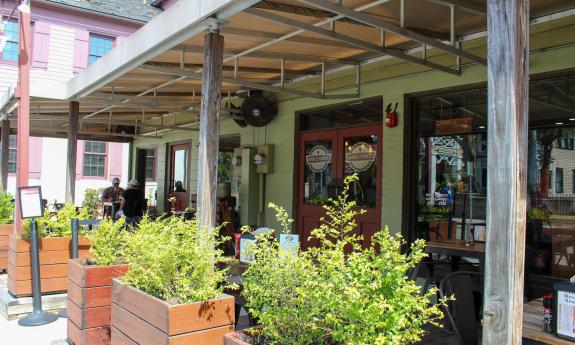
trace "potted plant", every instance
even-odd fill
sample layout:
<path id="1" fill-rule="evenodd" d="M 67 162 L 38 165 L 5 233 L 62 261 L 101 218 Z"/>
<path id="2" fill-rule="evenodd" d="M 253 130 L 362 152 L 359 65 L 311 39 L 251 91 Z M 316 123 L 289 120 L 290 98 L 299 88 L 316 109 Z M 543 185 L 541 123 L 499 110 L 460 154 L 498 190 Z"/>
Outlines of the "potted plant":
<path id="1" fill-rule="evenodd" d="M 109 219 L 103 220 L 96 229 L 87 232 L 86 236 L 91 244 L 90 251 L 91 257 L 87 259 L 70 259 L 68 266 L 68 283 L 67 306 L 68 317 L 67 328 L 68 341 L 72 344 L 78 345 L 103 344 L 110 344 L 111 296 L 112 279 L 121 276 L 126 273 L 128 266 L 122 263 L 121 250 L 126 237 L 129 233 L 125 230 L 125 218 L 121 218 L 115 222 Z"/>
<path id="2" fill-rule="evenodd" d="M 356 207 L 354 202 L 347 199 L 348 186 L 357 176 L 345 178 L 343 194 L 324 206 L 326 213 L 321 226 L 311 233 L 318 241 L 320 245 L 305 252 L 282 249 L 276 241 L 258 240 L 254 248 L 256 259 L 245 272 L 244 294 L 249 312 L 259 320 L 260 325 L 247 331 L 228 334 L 224 340 L 227 345 L 258 345 L 263 344 L 302 345 L 321 344 L 330 345 L 347 344 L 351 345 L 372 344 L 407 344 L 419 341 L 424 333 L 422 327 L 428 323 L 434 323 L 443 317 L 440 309 L 445 303 L 445 299 L 432 306 L 430 299 L 437 294 L 435 290 L 423 294 L 415 282 L 407 278 L 407 274 L 424 256 L 424 242 L 420 240 L 414 243 L 409 254 L 401 254 L 402 241 L 399 235 L 390 235 L 387 229 L 374 235 L 371 246 L 365 249 L 361 245 L 361 237 L 354 232 L 356 225 L 353 217 L 364 212 Z"/>
<path id="3" fill-rule="evenodd" d="M 45 212 L 44 217 L 36 219 L 39 236 L 39 251 L 41 286 L 42 293 L 48 293 L 65 292 L 67 288 L 68 261 L 71 257 L 71 218 L 90 219 L 89 215 L 83 208 L 78 212 L 74 205 L 66 204 L 61 210 L 56 213 Z M 23 225 L 27 232 L 19 235 L 10 235 L 9 242 L 8 286 L 10 293 L 16 296 L 28 296 L 32 294 L 32 277 L 30 257 L 30 242 L 29 237 L 30 221 L 25 221 Z M 79 257 L 88 258 L 90 243 L 86 238 L 79 237 Z"/>
<path id="4" fill-rule="evenodd" d="M 129 266 L 129 270 L 123 278 L 113 280 L 112 295 L 112 311 L 111 334 L 112 343 L 150 345 L 174 343 L 189 344 L 215 344 L 222 343 L 223 336 L 234 329 L 235 320 L 234 311 L 234 298 L 221 293 L 226 286 L 227 269 L 215 264 L 223 260 L 223 252 L 217 249 L 222 242 L 218 237 L 216 229 L 199 229 L 196 220 L 186 220 L 182 217 L 167 217 L 152 221 L 145 216 L 133 234 L 126 241 L 124 252 L 124 260 Z"/>
<path id="5" fill-rule="evenodd" d="M 9 236 L 13 231 L 14 204 L 13 197 L 9 194 L 0 190 L 0 271 L 8 269 L 8 250 Z"/>

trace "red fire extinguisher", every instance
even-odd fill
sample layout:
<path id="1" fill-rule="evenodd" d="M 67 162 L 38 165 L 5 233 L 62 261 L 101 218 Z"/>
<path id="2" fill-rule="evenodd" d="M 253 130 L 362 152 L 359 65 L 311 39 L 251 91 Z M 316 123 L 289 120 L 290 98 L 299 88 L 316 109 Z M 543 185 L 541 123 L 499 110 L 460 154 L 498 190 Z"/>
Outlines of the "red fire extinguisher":
<path id="1" fill-rule="evenodd" d="M 385 117 L 385 123 L 386 127 L 388 127 L 392 128 L 397 126 L 398 122 L 397 114 L 396 111 L 398 106 L 398 102 L 396 102 L 394 107 L 392 111 L 391 106 L 392 108 L 392 102 L 387 105 Z"/>

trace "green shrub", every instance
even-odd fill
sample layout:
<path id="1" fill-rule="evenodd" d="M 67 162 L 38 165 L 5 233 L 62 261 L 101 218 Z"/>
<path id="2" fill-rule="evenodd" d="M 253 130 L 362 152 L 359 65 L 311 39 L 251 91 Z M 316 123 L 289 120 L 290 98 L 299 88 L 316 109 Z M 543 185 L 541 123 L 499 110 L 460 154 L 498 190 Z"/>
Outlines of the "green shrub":
<path id="1" fill-rule="evenodd" d="M 537 219 L 545 222 L 549 222 L 550 220 L 550 213 L 547 209 L 534 207 L 530 209 L 529 209 L 527 213 L 527 217 L 530 219 Z"/>
<path id="2" fill-rule="evenodd" d="M 44 217 L 34 219 L 36 220 L 39 237 L 62 237 L 71 236 L 72 233 L 71 228 L 71 221 L 73 218 L 77 218 L 81 220 L 86 220 L 91 218 L 87 210 L 83 207 L 78 213 L 75 206 L 71 204 L 65 204 L 63 208 L 55 213 L 45 210 Z M 27 231 L 27 237 L 30 238 L 30 225 L 31 221 L 28 219 L 24 221 L 24 226 Z"/>
<path id="3" fill-rule="evenodd" d="M 89 188 L 84 191 L 84 200 L 81 206 L 86 209 L 93 219 L 97 218 L 101 215 L 102 211 L 101 206 L 102 205 L 101 200 L 101 196 L 103 192 L 104 188 L 95 189 Z"/>
<path id="4" fill-rule="evenodd" d="M 98 227 L 86 233 L 86 237 L 91 241 L 90 253 L 92 254 L 90 261 L 99 266 L 108 266 L 122 263 L 121 255 L 124 242 L 129 233 L 124 231 L 125 223 L 125 218 L 123 217 L 114 222 L 110 219 L 105 219 L 101 221 Z"/>
<path id="5" fill-rule="evenodd" d="M 215 230 L 199 230 L 197 220 L 186 221 L 181 217 L 168 217 L 153 221 L 145 216 L 131 236 L 127 237 L 124 252 L 124 260 L 129 266 L 128 272 L 122 279 L 126 284 L 173 304 L 198 302 L 208 300 L 220 296 L 223 290 L 228 270 L 216 267 L 216 263 L 224 261 L 223 252 L 217 248 L 221 243 Z"/>
<path id="6" fill-rule="evenodd" d="M 0 191 L 0 224 L 9 224 L 13 222 L 14 216 L 14 205 L 13 196 L 3 191 Z"/>
<path id="7" fill-rule="evenodd" d="M 344 192 L 325 206 L 326 216 L 320 227 L 312 232 L 312 236 L 320 241 L 319 247 L 303 252 L 289 254 L 280 248 L 277 242 L 260 236 L 254 249 L 257 261 L 249 266 L 245 274 L 244 293 L 249 310 L 261 322 L 261 328 L 254 329 L 257 344 L 304 345 L 320 345 L 407 344 L 419 341 L 424 333 L 422 327 L 428 323 L 437 324 L 437 320 L 443 317 L 440 307 L 445 304 L 445 299 L 432 306 L 430 299 L 436 295 L 435 289 L 423 294 L 415 282 L 407 278 L 408 273 L 425 257 L 423 241 L 417 241 L 411 247 L 410 254 L 401 254 L 400 248 L 403 243 L 399 235 L 391 236 L 387 229 L 374 235 L 368 248 L 361 248 L 362 237 L 351 233 L 356 228 L 355 217 L 364 212 L 355 207 L 355 203 L 347 198 L 350 183 L 358 178 L 354 176 L 345 179 Z"/>

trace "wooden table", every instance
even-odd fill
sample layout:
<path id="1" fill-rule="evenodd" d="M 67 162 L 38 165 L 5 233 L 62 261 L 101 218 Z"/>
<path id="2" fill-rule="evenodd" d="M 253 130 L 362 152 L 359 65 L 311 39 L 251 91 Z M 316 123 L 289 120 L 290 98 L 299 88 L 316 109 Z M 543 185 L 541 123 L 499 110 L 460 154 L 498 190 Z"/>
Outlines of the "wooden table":
<path id="1" fill-rule="evenodd" d="M 485 243 L 481 242 L 474 242 L 473 245 L 466 245 L 466 241 L 462 240 L 434 240 L 426 242 L 425 252 L 431 254 L 440 254 L 452 256 L 452 271 L 458 271 L 458 264 L 461 257 L 467 257 L 479 259 L 480 272 L 483 273 L 484 269 L 485 251 Z"/>
<path id="2" fill-rule="evenodd" d="M 547 344 L 558 345 L 573 345 L 575 342 L 559 338 L 552 334 L 543 332 L 543 308 L 542 299 L 538 299 L 524 304 L 523 311 L 523 338 L 534 340 Z"/>

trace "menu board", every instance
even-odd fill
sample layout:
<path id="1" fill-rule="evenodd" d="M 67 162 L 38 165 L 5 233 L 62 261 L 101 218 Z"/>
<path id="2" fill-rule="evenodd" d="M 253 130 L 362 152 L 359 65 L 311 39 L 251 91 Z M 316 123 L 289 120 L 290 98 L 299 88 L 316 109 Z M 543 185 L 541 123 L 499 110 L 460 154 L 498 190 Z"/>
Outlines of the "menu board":
<path id="1" fill-rule="evenodd" d="M 41 186 L 31 186 L 27 187 L 21 187 L 18 189 L 19 195 L 19 201 L 21 218 L 25 219 L 28 218 L 38 218 L 43 216 L 42 197 Z"/>
<path id="2" fill-rule="evenodd" d="M 558 291 L 557 296 L 557 316 L 556 320 L 557 334 L 558 336 L 565 337 L 569 339 L 575 339 L 575 292 L 567 291 Z"/>

